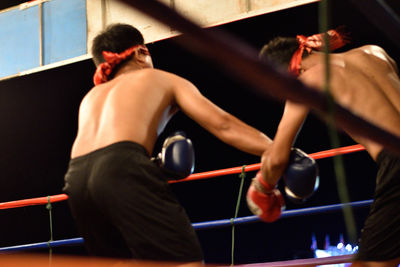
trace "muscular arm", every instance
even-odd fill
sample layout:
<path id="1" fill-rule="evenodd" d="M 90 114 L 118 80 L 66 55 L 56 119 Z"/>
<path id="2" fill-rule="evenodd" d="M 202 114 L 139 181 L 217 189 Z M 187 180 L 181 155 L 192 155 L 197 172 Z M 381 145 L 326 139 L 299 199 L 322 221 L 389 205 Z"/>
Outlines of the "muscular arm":
<path id="1" fill-rule="evenodd" d="M 302 125 L 309 111 L 309 108 L 303 105 L 289 101 L 287 100 L 284 111 L 272 144 L 269 150 L 265 151 L 262 157 L 262 163 L 261 170 L 263 178 L 271 185 L 275 185 L 283 174 L 286 169 L 289 159 L 291 148 Z M 303 83 L 320 91 L 324 82 L 323 77 L 323 67 L 320 65 L 302 73 L 299 78 Z"/>
<path id="2" fill-rule="evenodd" d="M 268 148 L 272 141 L 269 137 L 218 107 L 202 95 L 192 83 L 176 76 L 174 79 L 174 93 L 177 104 L 185 114 L 222 141 L 242 151 L 259 156 Z"/>
<path id="3" fill-rule="evenodd" d="M 304 121 L 308 113 L 308 108 L 302 105 L 289 101 L 287 101 L 285 105 L 284 112 L 278 127 L 273 143 L 269 149 L 265 151 L 262 157 L 262 161 L 261 172 L 264 179 L 271 185 L 275 185 L 283 174 L 287 166 L 291 148 L 296 138 L 298 132 L 301 128 Z"/>

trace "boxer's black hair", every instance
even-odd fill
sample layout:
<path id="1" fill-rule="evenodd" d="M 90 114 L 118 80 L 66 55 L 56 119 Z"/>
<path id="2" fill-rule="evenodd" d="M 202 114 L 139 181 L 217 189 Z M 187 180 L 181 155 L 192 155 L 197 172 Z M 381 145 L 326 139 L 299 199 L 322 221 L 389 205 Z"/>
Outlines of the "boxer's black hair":
<path id="1" fill-rule="evenodd" d="M 265 45 L 264 45 L 260 51 L 259 55 L 259 59 L 268 61 L 274 64 L 279 67 L 281 67 L 286 70 L 287 70 L 292 57 L 295 52 L 299 47 L 297 40 L 293 37 L 276 37 L 270 41 Z M 308 52 L 303 53 L 303 58 L 308 57 Z"/>
<path id="2" fill-rule="evenodd" d="M 108 51 L 116 53 L 120 53 L 133 46 L 138 45 L 144 45 L 144 40 L 143 36 L 139 30 L 134 27 L 130 25 L 118 23 L 109 25 L 106 29 L 96 36 L 93 40 L 92 48 L 92 52 L 93 60 L 96 66 L 100 64 L 105 61 L 102 55 L 102 51 Z"/>

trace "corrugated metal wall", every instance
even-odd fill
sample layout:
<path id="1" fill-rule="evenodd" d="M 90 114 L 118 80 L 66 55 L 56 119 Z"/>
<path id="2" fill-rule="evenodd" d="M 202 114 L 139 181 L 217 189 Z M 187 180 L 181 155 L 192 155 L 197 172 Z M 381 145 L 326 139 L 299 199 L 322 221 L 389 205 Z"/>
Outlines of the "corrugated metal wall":
<path id="1" fill-rule="evenodd" d="M 27 70 L 80 56 L 87 53 L 87 30 L 86 7 L 86 0 L 54 0 L 42 2 L 34 5 L 22 5 L 0 12 L 0 77 L 4 77 L 17 74 Z"/>

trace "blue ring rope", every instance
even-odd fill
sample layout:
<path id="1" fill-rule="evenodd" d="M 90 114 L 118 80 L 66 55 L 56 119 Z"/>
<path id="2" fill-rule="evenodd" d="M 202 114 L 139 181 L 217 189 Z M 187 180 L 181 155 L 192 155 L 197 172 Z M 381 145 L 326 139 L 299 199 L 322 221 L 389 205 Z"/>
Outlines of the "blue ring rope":
<path id="1" fill-rule="evenodd" d="M 345 206 L 350 206 L 356 208 L 369 206 L 372 202 L 372 200 L 362 200 L 364 201 L 359 201 L 342 204 L 335 204 L 323 206 L 298 209 L 283 211 L 280 218 L 285 218 L 303 215 L 307 215 L 319 213 L 323 213 L 328 212 L 337 211 L 341 209 Z M 67 239 L 29 244 L 5 247 L 0 248 L 0 254 L 6 252 L 21 251 L 37 249 L 46 249 L 50 247 L 55 247 L 77 245 L 83 244 L 83 238 L 79 237 L 77 238 Z M 232 219 L 226 219 L 206 222 L 194 223 L 192 225 L 196 230 L 209 229 L 213 228 L 231 226 L 232 224 L 237 225 L 247 223 L 259 222 L 260 220 L 257 216 L 249 216 Z"/>
<path id="2" fill-rule="evenodd" d="M 21 245 L 13 246 L 6 247 L 0 248 L 0 253 L 7 252 L 17 251 L 21 251 L 37 249 L 47 249 L 50 247 L 57 247 L 71 245 L 83 244 L 83 238 L 79 237 L 78 238 L 66 239 L 53 241 L 49 241 L 37 243 Z"/>
<path id="3" fill-rule="evenodd" d="M 279 219 L 285 218 L 303 215 L 308 215 L 318 213 L 330 212 L 335 211 L 341 210 L 345 206 L 350 206 L 355 208 L 369 206 L 372 202 L 372 200 L 364 200 L 360 201 L 342 204 L 335 204 L 323 206 L 298 209 L 283 211 Z M 192 226 L 197 230 L 215 228 L 219 227 L 223 227 L 232 225 L 232 219 L 222 219 L 224 220 L 219 220 L 207 222 L 193 223 Z M 261 220 L 255 215 L 249 216 L 233 219 L 233 224 L 237 225 L 240 224 L 257 222 Z"/>

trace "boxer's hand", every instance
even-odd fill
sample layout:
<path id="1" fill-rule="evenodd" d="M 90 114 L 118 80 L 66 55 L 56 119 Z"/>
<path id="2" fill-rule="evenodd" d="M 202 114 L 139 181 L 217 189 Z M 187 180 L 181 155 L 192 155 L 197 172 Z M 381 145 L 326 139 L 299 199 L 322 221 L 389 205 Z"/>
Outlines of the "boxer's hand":
<path id="1" fill-rule="evenodd" d="M 249 208 L 252 213 L 256 215 L 262 220 L 266 222 L 272 222 L 278 219 L 281 215 L 281 211 L 284 207 L 285 203 L 282 195 L 280 191 L 275 187 L 270 185 L 263 180 L 260 172 L 258 172 L 256 176 L 252 180 L 252 182 L 248 190 L 247 195 L 247 203 Z"/>
<path id="2" fill-rule="evenodd" d="M 289 199 L 297 203 L 301 203 L 311 196 L 318 188 L 319 184 L 319 180 L 318 173 L 319 175 L 318 167 L 314 159 L 310 157 L 304 152 L 297 148 L 292 148 L 288 165 L 283 177 L 285 184 L 285 191 Z"/>

